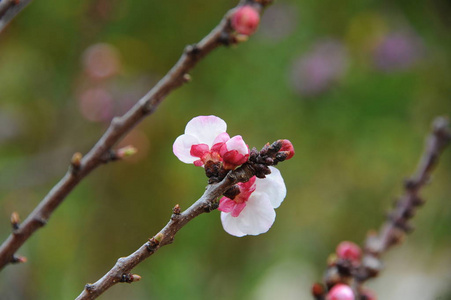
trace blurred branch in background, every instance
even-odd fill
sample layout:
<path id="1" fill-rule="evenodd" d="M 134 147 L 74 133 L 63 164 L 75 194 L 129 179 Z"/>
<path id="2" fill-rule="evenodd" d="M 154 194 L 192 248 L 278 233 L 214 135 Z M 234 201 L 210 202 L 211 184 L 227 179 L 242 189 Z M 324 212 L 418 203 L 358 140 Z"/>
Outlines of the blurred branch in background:
<path id="1" fill-rule="evenodd" d="M 21 12 L 32 0 L 0 0 L 0 34 L 3 30 L 13 18 Z"/>
<path id="2" fill-rule="evenodd" d="M 416 171 L 412 177 L 405 181 L 404 188 L 404 194 L 395 202 L 395 207 L 387 216 L 387 220 L 382 226 L 379 232 L 370 231 L 365 242 L 362 255 L 359 246 L 349 242 L 343 242 L 337 247 L 336 256 L 331 257 L 328 268 L 324 276 L 324 282 L 329 292 L 326 297 L 326 292 L 321 285 L 315 284 L 312 291 L 315 299 L 320 300 L 348 299 L 371 300 L 375 299 L 371 292 L 362 287 L 363 283 L 369 279 L 377 277 L 382 268 L 380 257 L 393 246 L 401 244 L 406 234 L 411 232 L 413 228 L 409 221 L 415 215 L 417 208 L 426 202 L 419 195 L 421 189 L 431 180 L 431 174 L 438 162 L 440 155 L 449 144 L 451 140 L 451 132 L 448 119 L 444 117 L 437 117 L 432 123 L 432 133 L 427 137 L 425 148 Z M 355 298 L 352 298 L 351 286 Z M 337 298 L 340 294 L 343 298 Z M 351 295 L 346 297 L 343 295 Z"/>
<path id="3" fill-rule="evenodd" d="M 252 34 L 258 24 L 254 22 L 252 28 L 239 28 L 231 23 L 231 18 L 237 10 L 235 8 L 228 11 L 219 24 L 204 38 L 198 43 L 186 47 L 184 52 L 178 61 L 166 75 L 141 99 L 127 112 L 121 117 L 114 118 L 104 134 L 90 151 L 83 157 L 77 153 L 73 156 L 71 166 L 66 174 L 51 190 L 41 202 L 25 220 L 21 225 L 17 224 L 13 232 L 0 247 L 0 270 L 10 263 L 22 261 L 13 255 L 27 240 L 34 232 L 46 224 L 52 213 L 83 178 L 100 165 L 116 159 L 116 152 L 112 149 L 126 134 L 147 116 L 153 113 L 169 93 L 190 80 L 189 72 L 204 57 L 219 46 L 235 44 L 246 40 L 248 35 Z M 265 0 L 255 0 L 251 1 L 241 1 L 239 5 L 245 4 L 253 7 L 257 16 L 265 6 L 269 5 L 273 1 Z"/>

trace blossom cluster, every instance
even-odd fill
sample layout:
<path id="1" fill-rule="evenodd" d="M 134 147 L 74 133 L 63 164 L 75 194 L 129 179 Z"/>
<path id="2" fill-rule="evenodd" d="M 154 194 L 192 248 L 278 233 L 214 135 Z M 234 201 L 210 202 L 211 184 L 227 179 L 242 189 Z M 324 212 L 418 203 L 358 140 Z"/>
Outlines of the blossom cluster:
<path id="1" fill-rule="evenodd" d="M 254 176 L 246 182 L 240 182 L 231 189 L 235 192 L 228 193 L 219 200 L 219 208 L 223 227 L 229 234 L 240 237 L 247 235 L 257 235 L 268 231 L 274 222 L 276 217 L 275 208 L 279 207 L 286 195 L 286 189 L 284 181 L 280 173 L 274 166 L 264 166 L 265 170 L 264 175 Z M 228 171 L 233 170 L 247 162 L 250 158 L 251 152 L 241 136 L 237 135 L 231 138 L 227 132 L 227 124 L 217 116 L 198 116 L 187 123 L 185 133 L 177 138 L 173 145 L 173 152 L 182 162 L 205 168 L 213 166 L 217 169 Z M 288 140 L 282 140 L 276 153 L 284 159 L 290 159 L 294 154 L 294 148 Z"/>
<path id="2" fill-rule="evenodd" d="M 357 299 L 354 292 L 350 285 L 349 274 L 353 273 L 352 269 L 357 269 L 361 263 L 362 257 L 362 249 L 356 244 L 349 241 L 342 241 L 337 247 L 335 253 L 330 256 L 328 270 L 325 275 L 326 284 L 329 288 L 327 293 L 322 285 L 317 283 L 312 286 L 312 293 L 315 299 L 338 300 L 353 300 Z M 358 299 L 373 300 L 377 299 L 373 291 L 366 288 L 359 288 L 358 291 L 360 296 Z"/>

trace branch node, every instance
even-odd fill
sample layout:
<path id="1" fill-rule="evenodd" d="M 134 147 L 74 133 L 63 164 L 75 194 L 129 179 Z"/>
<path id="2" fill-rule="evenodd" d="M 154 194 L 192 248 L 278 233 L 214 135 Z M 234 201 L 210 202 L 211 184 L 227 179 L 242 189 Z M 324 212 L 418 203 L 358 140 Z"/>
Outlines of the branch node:
<path id="1" fill-rule="evenodd" d="M 36 216 L 34 219 L 34 221 L 40 226 L 38 227 L 42 227 L 46 225 L 48 221 L 48 220 L 42 217 L 40 217 Z"/>
<path id="2" fill-rule="evenodd" d="M 89 293 L 91 293 L 93 290 L 94 292 L 95 286 L 96 285 L 92 284 L 89 283 L 85 285 L 85 290 Z"/>
<path id="3" fill-rule="evenodd" d="M 206 204 L 205 204 L 204 208 L 204 212 L 209 213 L 214 210 L 216 210 L 219 206 L 219 202 L 217 201 L 213 201 L 215 202 L 210 202 Z"/>
<path id="4" fill-rule="evenodd" d="M 186 46 L 185 51 L 186 54 L 192 57 L 193 57 L 197 56 L 200 52 L 200 50 L 197 44 L 193 44 Z"/>

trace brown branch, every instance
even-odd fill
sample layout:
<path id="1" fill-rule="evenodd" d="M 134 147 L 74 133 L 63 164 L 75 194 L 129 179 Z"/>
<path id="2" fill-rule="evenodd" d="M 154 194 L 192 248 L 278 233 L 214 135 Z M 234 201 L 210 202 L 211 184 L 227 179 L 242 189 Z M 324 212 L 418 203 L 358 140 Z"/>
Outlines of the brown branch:
<path id="1" fill-rule="evenodd" d="M 121 117 L 114 118 L 104 134 L 87 154 L 76 165 L 72 164 L 65 176 L 56 184 L 40 203 L 18 228 L 5 241 L 0 248 L 0 270 L 8 264 L 14 261 L 14 254 L 35 231 L 46 224 L 52 213 L 83 178 L 100 165 L 111 160 L 111 149 L 118 142 L 133 128 L 147 116 L 153 113 L 169 93 L 185 83 L 189 77 L 188 72 L 195 67 L 198 62 L 213 50 L 222 45 L 237 43 L 236 37 L 231 28 L 229 20 L 234 9 L 228 12 L 217 26 L 205 37 L 198 43 L 186 47 L 184 52 L 178 61 L 166 75 L 141 99 L 127 112 Z M 260 11 L 272 1 L 264 0 L 242 0 L 239 5 L 246 3 L 251 4 Z"/>
<path id="2" fill-rule="evenodd" d="M 409 222 L 415 214 L 418 207 L 424 203 L 419 194 L 421 190 L 430 180 L 431 174 L 438 162 L 439 156 L 449 144 L 451 140 L 451 131 L 449 127 L 448 119 L 444 117 L 437 117 L 432 124 L 432 131 L 426 140 L 425 148 L 415 172 L 413 176 L 404 183 L 404 193 L 398 200 L 392 212 L 388 214 L 387 220 L 382 226 L 379 232 L 370 231 L 365 242 L 361 263 L 357 264 L 353 263 L 348 260 L 339 258 L 330 265 L 324 277 L 324 280 L 328 288 L 337 283 L 345 283 L 351 285 L 356 295 L 356 299 L 365 299 L 361 293 L 361 286 L 365 281 L 378 275 L 382 268 L 381 256 L 394 245 L 400 244 L 407 233 L 411 232 L 413 228 Z M 324 299 L 324 294 L 320 292 L 316 295 L 316 299 Z"/>
<path id="3" fill-rule="evenodd" d="M 22 11 L 32 0 L 0 0 L 0 33 L 2 32 L 4 28 L 8 25 L 10 21 Z"/>
<path id="4" fill-rule="evenodd" d="M 172 243 L 177 232 L 189 222 L 201 214 L 215 210 L 218 206 L 217 198 L 222 195 L 233 189 L 234 185 L 239 182 L 247 182 L 251 177 L 256 176 L 262 178 L 271 172 L 268 166 L 275 165 L 287 159 L 287 154 L 281 151 L 282 141 L 280 140 L 270 145 L 268 143 L 259 153 L 255 148 L 251 150 L 251 155 L 248 162 L 244 164 L 236 170 L 228 172 L 224 176 L 220 176 L 219 182 L 208 185 L 204 194 L 196 202 L 183 212 L 181 214 L 179 205 L 175 206 L 170 220 L 164 228 L 152 238 L 133 253 L 126 257 L 119 258 L 115 265 L 101 278 L 93 284 L 87 284 L 82 292 L 75 300 L 82 300 L 95 299 L 109 288 L 118 283 L 123 282 L 133 283 L 133 278 L 142 278 L 138 275 L 131 274 L 130 271 L 137 265 L 149 257 L 159 249 L 164 246 Z M 215 175 L 222 174 L 222 170 L 213 175 L 208 171 L 206 166 L 206 175 L 210 175 L 210 179 L 217 178 Z"/>

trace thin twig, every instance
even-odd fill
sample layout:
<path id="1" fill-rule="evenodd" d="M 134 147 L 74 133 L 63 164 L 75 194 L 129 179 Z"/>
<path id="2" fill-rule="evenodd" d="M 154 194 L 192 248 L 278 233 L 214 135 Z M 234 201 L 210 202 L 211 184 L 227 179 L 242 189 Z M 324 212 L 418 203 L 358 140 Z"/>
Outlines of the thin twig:
<path id="1" fill-rule="evenodd" d="M 229 20 L 234 9 L 231 9 L 211 32 L 197 44 L 187 46 L 184 52 L 178 61 L 166 75 L 141 99 L 127 112 L 121 117 L 114 118 L 105 133 L 88 153 L 84 156 L 76 167 L 71 166 L 65 175 L 51 190 L 40 203 L 18 228 L 5 241 L 0 248 L 0 269 L 4 268 L 8 263 L 14 261 L 14 254 L 35 231 L 46 224 L 51 215 L 78 183 L 92 171 L 100 165 L 111 160 L 110 150 L 133 128 L 147 116 L 153 113 L 169 93 L 185 83 L 189 77 L 188 72 L 203 58 L 213 50 L 218 47 L 236 42 Z M 253 4 L 255 8 L 261 10 L 272 1 L 265 0 L 242 0 L 239 5 L 246 3 Z"/>
<path id="2" fill-rule="evenodd" d="M 0 33 L 2 32 L 4 28 L 8 25 L 10 21 L 22 11 L 32 0 L 0 0 Z"/>
<path id="3" fill-rule="evenodd" d="M 367 280 L 377 276 L 382 268 L 382 262 L 380 258 L 385 252 L 393 246 L 401 243 L 407 233 L 411 232 L 413 229 L 409 222 L 415 214 L 418 207 L 424 203 L 419 194 L 421 190 L 430 180 L 431 174 L 438 162 L 439 156 L 450 143 L 451 139 L 451 131 L 449 127 L 448 119 L 444 117 L 437 117 L 433 122 L 432 127 L 432 131 L 427 138 L 425 148 L 415 172 L 413 176 L 404 183 L 404 193 L 398 200 L 392 212 L 388 214 L 387 220 L 383 224 L 378 232 L 374 231 L 370 231 L 364 244 L 363 255 L 360 264 L 354 264 L 345 259 L 338 259 L 330 264 L 325 274 L 324 280 L 328 289 L 338 283 L 345 283 L 351 285 L 355 293 L 356 299 L 367 299 L 362 297 L 362 284 Z M 317 299 L 324 299 L 324 293 L 320 291 L 315 295 Z"/>
<path id="4" fill-rule="evenodd" d="M 201 214 L 215 210 L 219 204 L 217 200 L 218 197 L 231 191 L 236 183 L 241 182 L 247 182 L 253 176 L 263 178 L 271 172 L 268 166 L 273 166 L 289 158 L 287 153 L 281 152 L 282 140 L 278 140 L 272 144 L 266 144 L 260 152 L 253 148 L 248 161 L 235 170 L 226 173 L 213 167 L 210 171 L 207 166 L 205 168 L 206 174 L 214 183 L 209 183 L 203 196 L 181 214 L 178 203 L 173 209 L 173 213 L 170 220 L 164 228 L 152 238 L 133 253 L 126 257 L 119 258 L 114 267 L 95 283 L 86 285 L 83 291 L 75 300 L 82 300 L 95 299 L 109 288 L 118 283 L 123 282 L 131 283 L 136 278 L 141 279 L 141 276 L 130 273 L 133 268 L 153 254 L 160 248 L 173 242 L 175 234 L 190 221 Z"/>
<path id="5" fill-rule="evenodd" d="M 134 267 L 146 259 L 162 247 L 172 243 L 176 233 L 190 221 L 202 213 L 209 212 L 217 208 L 217 204 L 216 199 L 232 186 L 240 181 L 246 181 L 254 175 L 248 167 L 244 172 L 241 167 L 238 171 L 242 173 L 238 176 L 237 171 L 231 172 L 219 183 L 208 185 L 204 194 L 192 205 L 187 209 L 181 213 L 178 205 L 173 209 L 173 213 L 170 220 L 164 228 L 157 234 L 133 253 L 126 257 L 119 258 L 113 268 L 109 271 L 101 278 L 93 284 L 87 284 L 82 293 L 75 299 L 80 300 L 95 299 L 109 288 L 118 283 L 123 282 L 127 282 L 122 280 Z"/>

